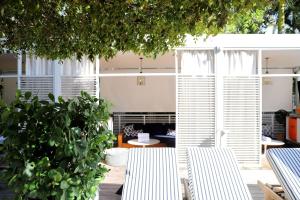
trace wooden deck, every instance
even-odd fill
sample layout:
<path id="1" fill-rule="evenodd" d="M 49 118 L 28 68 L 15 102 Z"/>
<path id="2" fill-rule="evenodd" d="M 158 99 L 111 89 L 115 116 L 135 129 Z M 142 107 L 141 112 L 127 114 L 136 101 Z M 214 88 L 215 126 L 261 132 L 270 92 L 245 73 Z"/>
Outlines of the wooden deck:
<path id="1" fill-rule="evenodd" d="M 268 165 L 264 159 L 263 163 L 263 167 L 260 169 L 247 169 L 241 170 L 242 175 L 244 179 L 248 186 L 254 200 L 263 200 L 264 198 L 263 194 L 257 185 L 257 180 L 262 180 L 260 181 L 274 184 L 278 183 L 277 179 L 272 171 L 268 166 Z M 110 171 L 106 176 L 105 180 L 100 186 L 99 194 L 95 200 L 120 200 L 121 196 L 116 193 L 123 183 L 124 181 L 125 167 L 109 167 Z M 0 184 L 0 200 L 8 200 L 13 199 L 12 193 L 7 190 L 4 186 Z"/>

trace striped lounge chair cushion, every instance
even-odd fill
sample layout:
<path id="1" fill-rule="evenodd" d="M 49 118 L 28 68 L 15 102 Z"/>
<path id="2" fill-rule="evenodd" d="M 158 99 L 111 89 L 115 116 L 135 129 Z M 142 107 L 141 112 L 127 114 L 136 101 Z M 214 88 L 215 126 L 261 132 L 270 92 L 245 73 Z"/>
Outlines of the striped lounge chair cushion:
<path id="1" fill-rule="evenodd" d="M 152 200 L 173 200 L 182 199 L 181 187 L 179 175 L 177 167 L 176 157 L 176 153 L 174 148 L 132 148 L 129 150 L 129 154 L 127 166 L 124 186 L 122 196 L 122 200 L 143 200 L 147 199 Z"/>
<path id="2" fill-rule="evenodd" d="M 272 168 L 284 190 L 287 197 L 291 200 L 299 200 L 300 198 L 300 148 L 274 148 L 268 150 L 266 155 L 269 162 Z"/>
<path id="3" fill-rule="evenodd" d="M 193 200 L 214 200 L 218 199 L 227 200 L 247 200 L 252 199 L 248 187 L 244 183 L 241 176 L 237 163 L 233 154 L 229 149 L 215 148 L 189 148 L 187 154 L 188 152 L 188 170 L 190 195 Z"/>

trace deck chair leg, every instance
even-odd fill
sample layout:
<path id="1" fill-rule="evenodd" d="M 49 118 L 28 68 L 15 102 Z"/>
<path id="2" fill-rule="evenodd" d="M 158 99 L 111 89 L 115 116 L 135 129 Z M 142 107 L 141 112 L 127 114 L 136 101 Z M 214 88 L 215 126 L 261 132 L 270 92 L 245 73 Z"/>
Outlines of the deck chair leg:
<path id="1" fill-rule="evenodd" d="M 191 196 L 190 192 L 189 187 L 188 179 L 182 178 L 181 180 L 183 184 L 184 188 L 185 198 L 184 200 L 191 200 L 192 199 Z"/>
<path id="2" fill-rule="evenodd" d="M 265 184 L 258 180 L 257 183 L 259 187 L 260 187 L 264 194 L 264 200 L 284 200 L 284 199 L 273 191 L 268 185 L 269 184 Z"/>

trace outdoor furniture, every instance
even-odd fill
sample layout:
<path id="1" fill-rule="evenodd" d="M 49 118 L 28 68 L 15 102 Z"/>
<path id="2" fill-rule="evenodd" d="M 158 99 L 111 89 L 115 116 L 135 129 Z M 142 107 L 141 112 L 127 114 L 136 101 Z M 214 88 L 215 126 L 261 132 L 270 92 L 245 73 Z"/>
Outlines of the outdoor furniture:
<path id="1" fill-rule="evenodd" d="M 300 148 L 272 148 L 274 149 L 269 149 L 266 154 L 267 158 L 285 193 L 286 197 L 290 200 L 299 200 L 300 198 Z"/>
<path id="2" fill-rule="evenodd" d="M 217 148 L 201 148 L 198 147 L 194 148 L 188 148 L 187 152 L 188 158 L 188 176 L 189 180 L 188 185 L 191 199 L 196 200 L 216 200 L 214 199 L 230 200 L 234 199 L 239 200 L 248 200 L 252 199 L 249 191 L 247 185 L 243 181 L 236 161 L 233 153 L 229 149 Z"/>
<path id="3" fill-rule="evenodd" d="M 278 146 L 276 147 L 281 146 L 283 146 L 285 143 L 281 141 L 277 140 L 275 140 L 270 138 L 268 139 L 262 140 L 261 143 L 263 145 L 264 149 L 264 154 L 266 153 L 268 145 L 269 146 Z"/>
<path id="4" fill-rule="evenodd" d="M 264 183 L 259 180 L 258 179 L 257 183 L 261 190 L 263 191 L 264 195 L 264 200 L 282 200 L 286 199 L 285 196 L 285 194 L 281 185 L 276 185 L 272 184 Z"/>
<path id="5" fill-rule="evenodd" d="M 124 187 L 123 186 L 122 200 L 140 200 L 147 199 L 164 200 L 168 199 L 173 200 L 182 200 L 181 185 L 177 165 L 176 152 L 174 148 L 131 148 L 129 151 L 129 155 L 126 172 Z"/>
<path id="6" fill-rule="evenodd" d="M 128 140 L 128 144 L 130 144 L 136 146 L 143 147 L 156 145 L 160 143 L 160 140 L 156 139 L 149 139 L 149 141 L 139 142 L 138 139 L 130 139 L 132 140 Z"/>
<path id="7" fill-rule="evenodd" d="M 160 136 L 165 135 L 167 135 L 168 130 L 175 130 L 175 123 L 149 123 L 145 124 L 141 123 L 136 123 L 132 124 L 126 124 L 124 128 L 122 130 L 118 135 L 118 147 L 123 147 L 127 148 L 136 147 L 135 145 L 128 144 L 128 140 L 135 139 L 137 139 L 137 134 L 133 134 L 134 136 L 125 134 L 124 129 L 128 126 L 134 125 L 133 126 L 134 129 L 133 132 L 140 131 L 144 133 L 149 133 L 151 138 L 159 139 L 161 142 L 157 145 L 154 146 L 157 147 L 163 147 L 168 146 L 165 144 L 170 142 L 168 141 L 171 140 L 170 144 L 174 144 L 171 142 L 175 140 L 174 138 L 161 138 Z M 159 135 L 160 138 L 155 137 Z"/>

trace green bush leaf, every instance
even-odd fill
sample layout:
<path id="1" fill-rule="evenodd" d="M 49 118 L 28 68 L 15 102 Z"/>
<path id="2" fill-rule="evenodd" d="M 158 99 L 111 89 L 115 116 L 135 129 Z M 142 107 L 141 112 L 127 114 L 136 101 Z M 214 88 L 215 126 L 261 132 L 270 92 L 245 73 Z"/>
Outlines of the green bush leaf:
<path id="1" fill-rule="evenodd" d="M 55 98 L 53 94 L 49 93 L 48 96 L 49 99 L 53 102 L 55 102 Z"/>
<path id="2" fill-rule="evenodd" d="M 29 177 L 31 177 L 33 173 L 32 172 L 35 167 L 35 163 L 33 162 L 27 162 L 25 166 L 25 170 L 24 170 L 23 174 Z"/>
<path id="3" fill-rule="evenodd" d="M 58 102 L 51 103 L 39 101 L 38 97 L 34 96 L 28 99 L 19 92 L 19 97 L 9 105 L 1 105 L 0 109 L 1 113 L 0 124 L 1 134 L 6 138 L 3 148 L 7 151 L 3 156 L 3 161 L 9 164 L 7 169 L 1 171 L 1 179 L 15 191 L 17 197 L 21 199 L 31 198 L 36 199 L 92 199 L 95 194 L 93 190 L 97 187 L 107 171 L 103 166 L 98 165 L 104 157 L 105 150 L 113 145 L 114 136 L 111 131 L 107 130 L 107 116 L 109 116 L 109 110 L 104 100 L 96 100 L 85 93 L 75 99 L 67 100 L 60 99 Z"/>
<path id="4" fill-rule="evenodd" d="M 60 182 L 62 178 L 62 176 L 60 172 L 54 169 L 50 170 L 48 173 L 48 177 L 56 182 Z"/>
<path id="5" fill-rule="evenodd" d="M 64 190 L 68 188 L 69 188 L 69 183 L 68 185 L 67 181 L 63 180 L 60 184 L 60 188 Z"/>
<path id="6" fill-rule="evenodd" d="M 25 95 L 25 100 L 29 100 L 31 96 L 31 92 L 25 92 L 24 97 Z"/>

